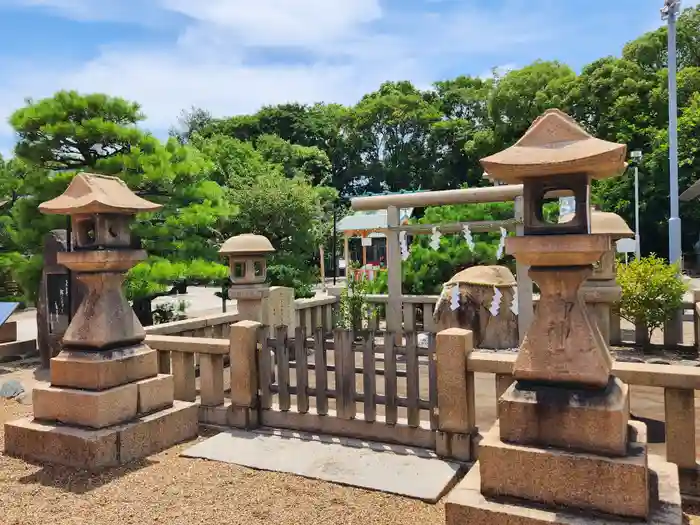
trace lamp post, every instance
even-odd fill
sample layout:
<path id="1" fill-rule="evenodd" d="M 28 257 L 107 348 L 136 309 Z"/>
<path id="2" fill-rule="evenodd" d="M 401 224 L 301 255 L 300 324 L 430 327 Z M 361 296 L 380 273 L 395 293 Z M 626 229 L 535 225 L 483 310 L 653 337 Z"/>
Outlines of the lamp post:
<path id="1" fill-rule="evenodd" d="M 637 150 L 631 152 L 631 157 L 634 161 L 634 177 L 635 199 L 635 256 L 638 261 L 641 257 L 640 240 L 640 229 L 639 222 L 640 224 L 639 213 L 640 209 L 639 200 L 639 163 L 641 162 L 642 152 Z"/>
<path id="2" fill-rule="evenodd" d="M 681 265 L 681 222 L 679 214 L 678 167 L 677 120 L 677 98 L 676 75 L 677 71 L 676 34 L 676 22 L 681 6 L 681 0 L 665 0 L 661 13 L 662 20 L 668 21 L 668 80 L 669 102 L 669 152 L 670 196 L 669 241 L 669 261 Z"/>

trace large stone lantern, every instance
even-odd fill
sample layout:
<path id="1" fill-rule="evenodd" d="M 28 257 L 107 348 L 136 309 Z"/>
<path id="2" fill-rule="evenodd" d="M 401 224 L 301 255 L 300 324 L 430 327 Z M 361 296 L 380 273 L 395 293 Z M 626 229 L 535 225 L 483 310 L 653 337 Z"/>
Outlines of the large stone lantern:
<path id="1" fill-rule="evenodd" d="M 145 251 L 132 248 L 130 226 L 136 214 L 158 210 L 161 206 L 143 199 L 135 194 L 119 178 L 83 173 L 77 175 L 62 195 L 39 206 L 42 213 L 69 215 L 72 225 L 74 251 L 59 253 L 57 261 L 72 270 L 86 287 L 86 294 L 64 335 L 62 351 L 50 361 L 50 386 L 38 385 L 33 390 L 34 416 L 5 424 L 5 450 L 6 454 L 82 468 L 93 469 L 122 464 L 145 456 L 198 434 L 198 410 L 196 404 L 174 401 L 173 375 L 158 374 L 158 355 L 144 341 L 146 334 L 123 293 L 122 284 L 127 271 L 147 256 Z"/>
<path id="2" fill-rule="evenodd" d="M 648 455 L 644 425 L 629 422 L 629 387 L 611 374 L 613 359 L 597 324 L 591 318 L 580 291 L 583 282 L 594 274 L 594 266 L 613 246 L 609 234 L 593 233 L 590 194 L 591 180 L 616 176 L 625 169 L 626 146 L 593 138 L 565 113 L 552 108 L 539 117 L 515 145 L 480 161 L 492 179 L 523 185 L 524 235 L 506 239 L 506 251 L 530 269 L 529 274 L 540 287 L 541 297 L 532 322 L 520 346 L 512 371 L 515 381 L 498 400 L 498 421 L 480 440 L 477 464 L 451 493 L 445 506 L 448 525 L 566 524 L 583 523 L 598 525 L 624 522 L 680 525 L 682 519 L 677 468 L 660 457 Z M 567 191 L 575 197 L 575 213 L 568 222 L 549 222 L 542 211 L 548 193 Z"/>
<path id="3" fill-rule="evenodd" d="M 229 290 L 229 298 L 237 301 L 238 311 L 243 319 L 264 322 L 262 305 L 263 301 L 269 294 L 269 287 L 266 282 L 267 276 L 267 257 L 276 251 L 267 238 L 261 235 L 251 234 L 243 234 L 229 238 L 220 248 L 219 253 L 229 259 L 231 286 Z"/>

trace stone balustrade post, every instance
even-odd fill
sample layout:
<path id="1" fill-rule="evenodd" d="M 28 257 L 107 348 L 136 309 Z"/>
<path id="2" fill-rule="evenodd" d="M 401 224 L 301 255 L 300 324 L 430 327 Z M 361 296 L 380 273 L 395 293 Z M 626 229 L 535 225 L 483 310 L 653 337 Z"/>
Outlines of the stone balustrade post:
<path id="1" fill-rule="evenodd" d="M 235 425 L 247 428 L 255 428 L 259 425 L 258 416 L 258 339 L 263 327 L 262 323 L 246 320 L 231 325 L 230 336 L 230 371 L 231 415 Z"/>
<path id="2" fill-rule="evenodd" d="M 473 348 L 473 331 L 457 328 L 449 328 L 438 333 L 436 341 L 436 354 L 438 414 L 437 453 L 442 456 L 467 461 L 472 460 L 472 439 L 476 432 L 475 418 L 474 373 L 467 370 L 467 359 Z"/>

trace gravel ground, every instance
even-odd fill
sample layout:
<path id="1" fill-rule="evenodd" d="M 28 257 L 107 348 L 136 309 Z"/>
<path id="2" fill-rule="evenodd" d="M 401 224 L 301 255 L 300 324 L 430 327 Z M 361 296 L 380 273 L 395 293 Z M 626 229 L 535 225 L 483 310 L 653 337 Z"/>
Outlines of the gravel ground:
<path id="1" fill-rule="evenodd" d="M 251 525 L 277 523 L 288 525 L 338 524 L 349 525 L 444 525 L 444 508 L 442 503 L 431 505 L 405 498 L 317 481 L 286 474 L 263 472 L 227 464 L 179 457 L 179 453 L 195 442 L 191 441 L 135 463 L 96 475 L 82 471 L 60 467 L 42 467 L 4 456 L 0 452 L 0 525 L 96 525 L 142 525 L 157 524 L 180 525 Z M 31 413 L 31 406 L 0 398 L 0 424 Z M 686 508 L 688 525 L 700 525 L 700 506 Z M 4 446 L 4 433 L 0 430 L 0 451 Z"/>
<path id="2" fill-rule="evenodd" d="M 369 525 L 444 525 L 444 509 L 442 505 L 430 505 L 404 498 L 316 481 L 285 474 L 262 472 L 226 464 L 179 457 L 179 453 L 194 442 L 190 442 L 150 457 L 143 461 L 96 475 L 67 468 L 35 466 L 0 454 L 0 524 L 5 525 L 139 525 L 157 524 L 180 525 L 244 525 L 278 523 L 286 525 L 338 524 Z M 0 423 L 31 413 L 31 407 L 14 401 L 0 400 Z M 3 433 L 0 431 L 0 450 L 3 450 Z"/>

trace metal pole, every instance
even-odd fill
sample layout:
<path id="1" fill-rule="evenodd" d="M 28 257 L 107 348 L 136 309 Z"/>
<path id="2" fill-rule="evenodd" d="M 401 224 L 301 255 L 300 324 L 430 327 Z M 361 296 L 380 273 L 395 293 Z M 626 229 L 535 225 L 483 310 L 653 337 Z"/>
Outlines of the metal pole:
<path id="1" fill-rule="evenodd" d="M 638 167 L 636 164 L 634 168 L 635 172 L 634 174 L 635 196 L 635 256 L 638 261 L 641 257 L 640 238 L 640 223 L 639 214 L 640 210 L 639 197 L 639 172 Z"/>
<path id="2" fill-rule="evenodd" d="M 662 10 L 662 19 L 666 18 L 668 22 L 668 80 L 669 102 L 669 177 L 670 203 L 669 232 L 669 261 L 678 265 L 678 269 L 682 269 L 681 222 L 679 215 L 678 166 L 677 110 L 677 88 L 676 84 L 677 66 L 676 33 L 676 19 L 680 9 L 681 0 L 665 0 L 665 4 Z M 673 345 L 682 342 L 683 329 L 682 310 L 677 312 L 675 316 L 664 325 L 664 344 Z"/>
<path id="3" fill-rule="evenodd" d="M 337 207 L 335 203 L 333 205 L 333 226 L 332 249 L 333 271 L 333 284 L 335 287 L 338 274 L 338 267 L 337 244 Z"/>
<path id="4" fill-rule="evenodd" d="M 678 167 L 677 111 L 677 86 L 676 82 L 677 70 L 676 29 L 676 21 L 680 8 L 680 0 L 666 0 L 665 8 L 662 12 L 662 17 L 666 16 L 668 23 L 668 80 L 669 102 L 669 158 L 670 192 L 669 244 L 669 261 L 680 265 L 682 256 L 681 245 L 681 222 L 679 214 Z"/>

